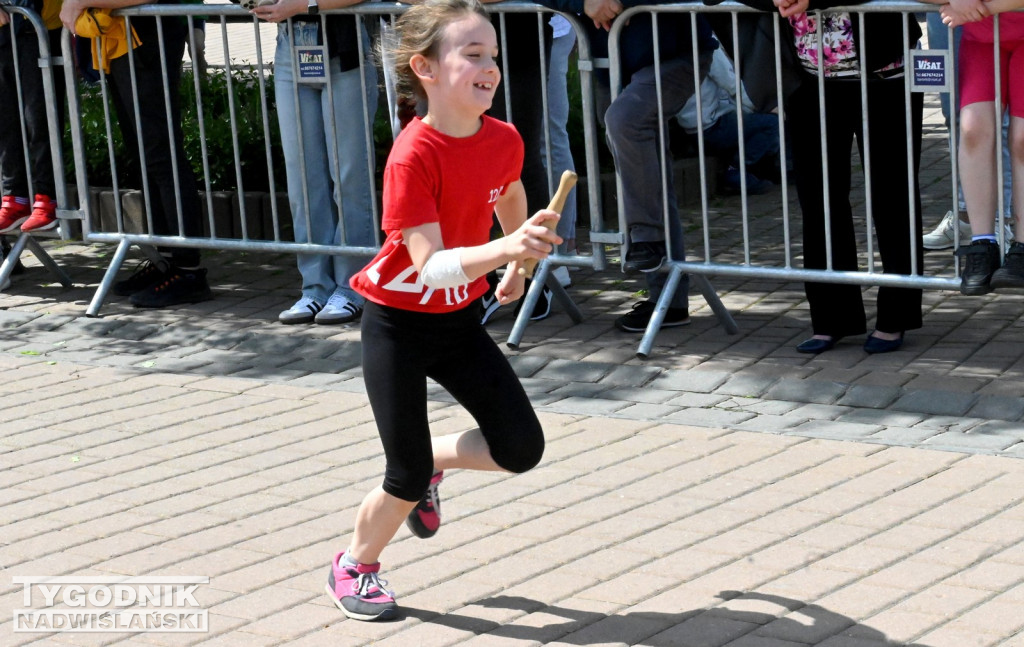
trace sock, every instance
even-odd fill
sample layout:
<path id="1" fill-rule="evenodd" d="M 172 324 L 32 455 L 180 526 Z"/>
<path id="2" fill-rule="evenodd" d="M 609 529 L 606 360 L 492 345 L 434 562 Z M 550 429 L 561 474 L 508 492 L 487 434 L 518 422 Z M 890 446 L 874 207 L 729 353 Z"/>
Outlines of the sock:
<path id="1" fill-rule="evenodd" d="M 358 565 L 358 562 L 350 556 L 350 549 L 345 551 L 345 552 L 339 560 L 339 566 L 352 566 L 354 567 Z"/>
<path id="2" fill-rule="evenodd" d="M 982 241 L 988 241 L 994 244 L 998 243 L 997 238 L 994 234 L 985 234 L 983 235 L 972 236 L 972 243 Z"/>
<path id="3" fill-rule="evenodd" d="M 14 200 L 17 204 L 26 206 L 30 204 L 29 198 L 25 197 L 15 197 Z"/>

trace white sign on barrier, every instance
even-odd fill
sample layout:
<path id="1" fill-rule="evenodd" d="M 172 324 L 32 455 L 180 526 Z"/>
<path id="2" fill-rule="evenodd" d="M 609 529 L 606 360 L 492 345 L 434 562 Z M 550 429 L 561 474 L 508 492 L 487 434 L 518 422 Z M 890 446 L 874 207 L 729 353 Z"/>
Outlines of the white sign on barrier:
<path id="1" fill-rule="evenodd" d="M 951 81 L 951 52 L 947 49 L 940 49 L 920 50 L 916 49 L 910 51 L 910 57 L 912 73 L 911 92 L 949 92 Z"/>

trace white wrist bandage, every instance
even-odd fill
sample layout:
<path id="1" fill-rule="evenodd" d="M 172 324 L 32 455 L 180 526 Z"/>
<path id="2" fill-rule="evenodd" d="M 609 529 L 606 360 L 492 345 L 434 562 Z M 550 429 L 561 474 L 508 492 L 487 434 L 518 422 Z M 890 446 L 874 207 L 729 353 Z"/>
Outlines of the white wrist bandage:
<path id="1" fill-rule="evenodd" d="M 468 283 L 469 279 L 464 272 L 461 261 L 461 248 L 439 250 L 433 253 L 424 265 L 420 274 L 420 279 L 425 286 L 434 289 L 440 289 L 456 287 Z"/>

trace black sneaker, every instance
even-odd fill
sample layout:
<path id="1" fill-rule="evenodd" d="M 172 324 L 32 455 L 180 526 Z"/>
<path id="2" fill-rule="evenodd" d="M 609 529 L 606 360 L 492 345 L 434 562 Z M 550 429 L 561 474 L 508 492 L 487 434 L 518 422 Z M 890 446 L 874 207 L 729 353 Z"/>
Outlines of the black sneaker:
<path id="1" fill-rule="evenodd" d="M 212 298 L 212 293 L 207 283 L 205 269 L 192 269 L 188 270 L 172 267 L 164 276 L 163 280 L 130 296 L 130 302 L 137 307 L 159 308 L 187 303 L 198 303 Z"/>
<path id="2" fill-rule="evenodd" d="M 651 301 L 642 301 L 633 305 L 632 310 L 628 313 L 619 317 L 615 321 L 615 325 L 618 329 L 628 332 L 645 332 L 657 305 Z M 669 308 L 660 328 L 678 327 L 691 324 L 687 309 Z"/>
<path id="3" fill-rule="evenodd" d="M 553 291 L 545 285 L 542 290 L 539 298 L 530 317 L 530 321 L 538 321 L 547 318 L 551 313 L 551 304 L 553 296 Z M 520 299 L 513 314 L 518 317 L 523 301 L 524 300 Z M 530 280 L 527 279 L 524 294 L 529 290 Z"/>
<path id="4" fill-rule="evenodd" d="M 956 254 L 963 258 L 962 279 L 960 290 L 963 295 L 983 295 L 992 291 L 991 282 L 993 275 L 1000 266 L 1000 251 L 997 242 L 981 240 L 958 248 Z"/>
<path id="5" fill-rule="evenodd" d="M 481 299 L 482 312 L 481 317 L 481 325 L 486 324 L 494 313 L 499 309 L 501 305 L 495 295 L 496 288 L 499 282 L 496 271 L 492 271 L 485 276 L 489 286 L 487 291 Z"/>
<path id="6" fill-rule="evenodd" d="M 130 296 L 143 290 L 163 280 L 166 273 L 162 270 L 153 262 L 147 260 L 138 266 L 133 274 L 128 278 L 114 283 L 112 290 L 115 295 L 122 296 Z"/>
<path id="7" fill-rule="evenodd" d="M 990 285 L 993 290 L 1024 290 L 1024 243 L 1014 241 L 1005 256 L 1002 267 L 993 273 Z"/>
<path id="8" fill-rule="evenodd" d="M 659 269 L 665 261 L 666 255 L 666 250 L 664 242 L 636 242 L 630 244 L 622 264 L 623 269 L 627 271 L 653 272 Z"/>

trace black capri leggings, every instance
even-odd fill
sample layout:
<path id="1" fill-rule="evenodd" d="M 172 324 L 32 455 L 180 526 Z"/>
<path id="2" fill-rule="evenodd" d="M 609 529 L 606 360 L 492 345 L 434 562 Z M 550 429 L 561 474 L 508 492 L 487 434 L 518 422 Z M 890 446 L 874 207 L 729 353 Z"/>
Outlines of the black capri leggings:
<path id="1" fill-rule="evenodd" d="M 506 359 L 480 323 L 479 301 L 453 313 L 431 314 L 397 309 L 366 302 L 361 324 L 364 381 L 387 461 L 383 490 L 405 501 L 419 501 L 426 491 L 433 472 L 433 457 L 427 410 L 427 377 L 431 378 L 444 388 L 473 416 L 488 444 L 492 458 L 503 469 L 516 473 L 526 472 L 540 462 L 544 447 L 543 431 L 523 388 Z"/>

